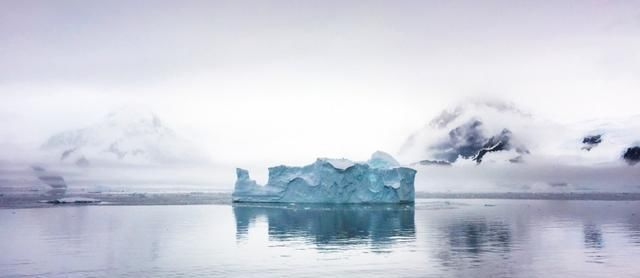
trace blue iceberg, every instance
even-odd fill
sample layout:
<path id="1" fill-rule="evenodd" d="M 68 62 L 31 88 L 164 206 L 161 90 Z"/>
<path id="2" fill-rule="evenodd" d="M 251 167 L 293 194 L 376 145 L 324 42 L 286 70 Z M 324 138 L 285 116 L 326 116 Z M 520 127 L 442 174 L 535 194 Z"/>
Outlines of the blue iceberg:
<path id="1" fill-rule="evenodd" d="M 269 168 L 269 175 L 267 184 L 263 186 L 250 179 L 249 172 L 243 169 L 237 168 L 237 179 L 232 197 L 234 202 L 291 203 L 413 203 L 415 198 L 414 182 L 416 171 L 402 166 L 391 156 L 382 152 L 375 152 L 368 162 L 354 162 L 344 159 L 333 159 L 319 158 L 312 164 L 301 167 L 278 166 Z"/>

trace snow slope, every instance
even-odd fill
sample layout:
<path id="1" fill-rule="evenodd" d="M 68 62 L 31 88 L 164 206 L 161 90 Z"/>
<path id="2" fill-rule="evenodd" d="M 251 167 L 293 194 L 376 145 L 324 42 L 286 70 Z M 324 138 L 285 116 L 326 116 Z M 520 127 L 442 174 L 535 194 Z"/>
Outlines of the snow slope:
<path id="1" fill-rule="evenodd" d="M 168 127 L 154 114 L 150 112 L 142 112 L 131 109 L 121 109 L 106 116 L 102 121 L 90 126 L 61 132 L 50 137 L 40 148 L 49 159 L 61 161 L 66 164 L 74 164 L 80 167 L 89 167 L 93 164 L 136 164 L 140 165 L 157 164 L 195 163 L 204 161 L 208 159 L 194 144 L 176 134 L 172 129 Z"/>

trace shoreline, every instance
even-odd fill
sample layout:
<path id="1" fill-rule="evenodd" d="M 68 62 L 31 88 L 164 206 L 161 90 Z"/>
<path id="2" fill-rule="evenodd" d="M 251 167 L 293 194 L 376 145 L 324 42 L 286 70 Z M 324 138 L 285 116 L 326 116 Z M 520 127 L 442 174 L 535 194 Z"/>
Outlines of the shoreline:
<path id="1" fill-rule="evenodd" d="M 170 193 L 125 193 L 121 192 L 107 193 L 73 193 L 62 195 L 35 194 L 20 192 L 22 193 L 0 193 L 0 209 L 41 208 L 75 206 L 128 206 L 151 205 L 233 205 L 231 193 L 192 192 Z M 640 193 L 604 193 L 600 192 L 588 193 L 541 193 L 519 192 L 493 193 L 439 193 L 417 192 L 416 199 L 482 199 L 529 200 L 556 200 L 607 201 L 640 201 Z M 75 198 L 94 199 L 98 202 L 57 202 L 56 200 Z"/>

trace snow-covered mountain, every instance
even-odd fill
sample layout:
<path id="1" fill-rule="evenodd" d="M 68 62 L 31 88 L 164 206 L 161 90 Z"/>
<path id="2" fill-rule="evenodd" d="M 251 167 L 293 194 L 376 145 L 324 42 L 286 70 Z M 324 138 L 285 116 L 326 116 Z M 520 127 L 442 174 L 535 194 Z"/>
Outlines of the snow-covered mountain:
<path id="1" fill-rule="evenodd" d="M 636 164 L 634 147 L 640 146 L 640 116 L 623 119 L 601 119 L 571 124 L 561 124 L 548 120 L 541 119 L 510 104 L 498 102 L 469 102 L 458 105 L 451 109 L 445 110 L 408 138 L 400 150 L 400 157 L 405 161 L 417 162 L 424 165 L 442 165 L 471 162 L 479 163 L 519 163 L 534 162 L 538 163 L 549 162 L 571 165 Z"/>
<path id="2" fill-rule="evenodd" d="M 102 121 L 87 127 L 61 132 L 50 137 L 40 148 L 49 159 L 61 161 L 66 164 L 74 164 L 80 167 L 87 167 L 93 164 L 169 164 L 191 162 L 202 162 L 207 160 L 206 156 L 191 142 L 181 137 L 173 130 L 165 125 L 155 114 L 127 108 L 118 110 L 107 115 Z"/>
<path id="3" fill-rule="evenodd" d="M 496 102 L 469 102 L 444 111 L 430 121 L 421 129 L 410 136 L 404 144 L 400 152 L 401 157 L 414 161 L 418 161 L 422 164 L 431 164 L 444 165 L 454 163 L 460 160 L 468 160 L 480 163 L 487 158 L 495 155 L 489 153 L 501 152 L 501 156 L 513 162 L 521 161 L 523 156 L 529 154 L 529 143 L 524 131 L 532 124 L 532 116 L 516 108 L 512 105 Z"/>
<path id="4" fill-rule="evenodd" d="M 419 172 L 416 176 L 416 190 L 436 192 L 610 192 L 640 192 L 640 115 L 621 119 L 601 119 L 572 123 L 560 123 L 525 112 L 513 105 L 496 102 L 468 102 L 444 111 L 410 136 L 403 145 L 397 157 L 405 164 L 410 164 Z"/>
<path id="5" fill-rule="evenodd" d="M 566 156 L 566 160 L 573 161 L 577 164 L 602 165 L 607 164 L 634 165 L 640 158 L 633 156 L 633 150 L 640 145 L 640 115 L 631 117 L 620 119 L 603 119 L 591 120 L 568 125 L 562 126 L 562 131 L 565 135 L 561 144 L 557 145 L 558 152 L 562 151 Z M 580 148 L 575 148 L 577 142 Z"/>

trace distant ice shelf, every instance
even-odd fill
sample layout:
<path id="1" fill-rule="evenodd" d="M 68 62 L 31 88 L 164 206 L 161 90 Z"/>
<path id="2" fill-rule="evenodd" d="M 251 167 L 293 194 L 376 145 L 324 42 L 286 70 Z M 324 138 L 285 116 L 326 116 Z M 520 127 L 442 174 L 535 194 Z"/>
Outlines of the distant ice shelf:
<path id="1" fill-rule="evenodd" d="M 382 152 L 375 152 L 368 162 L 354 162 L 344 159 L 334 159 L 320 158 L 310 165 L 300 167 L 278 166 L 269 168 L 269 176 L 267 184 L 263 186 L 250 179 L 249 172 L 241 168 L 236 169 L 237 179 L 232 197 L 234 202 L 290 203 L 414 203 L 415 195 L 414 182 L 416 171 L 402 166 L 391 156 Z"/>

